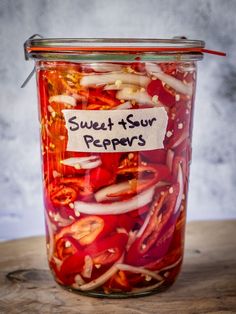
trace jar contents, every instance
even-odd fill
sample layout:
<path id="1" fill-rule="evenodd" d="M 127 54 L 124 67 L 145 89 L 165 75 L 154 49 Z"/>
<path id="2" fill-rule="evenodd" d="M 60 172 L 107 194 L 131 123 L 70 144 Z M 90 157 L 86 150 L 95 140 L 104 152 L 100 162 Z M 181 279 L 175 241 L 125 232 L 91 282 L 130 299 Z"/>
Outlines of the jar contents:
<path id="1" fill-rule="evenodd" d="M 138 61 L 118 63 L 109 62 L 83 63 L 57 61 L 36 61 L 41 132 L 44 200 L 47 231 L 47 243 L 49 264 L 58 283 L 71 289 L 88 294 L 114 296 L 147 294 L 172 285 L 179 272 L 183 256 L 184 236 L 189 168 L 191 157 L 191 139 L 193 106 L 195 90 L 196 74 L 195 62 L 142 62 Z"/>

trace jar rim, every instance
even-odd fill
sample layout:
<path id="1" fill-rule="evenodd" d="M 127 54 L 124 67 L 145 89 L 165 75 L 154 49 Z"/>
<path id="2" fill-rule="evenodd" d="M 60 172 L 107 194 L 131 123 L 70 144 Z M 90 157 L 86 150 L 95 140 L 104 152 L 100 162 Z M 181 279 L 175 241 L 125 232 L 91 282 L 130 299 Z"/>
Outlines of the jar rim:
<path id="1" fill-rule="evenodd" d="M 68 59 L 69 55 L 73 59 L 78 59 L 79 56 L 86 60 L 86 55 L 90 59 L 96 55 L 103 55 L 105 59 L 109 55 L 114 57 L 118 55 L 120 56 L 129 54 L 133 55 L 137 54 L 143 56 L 148 54 L 155 58 L 167 56 L 168 59 L 177 60 L 200 60 L 203 56 L 203 49 L 205 46 L 205 42 L 201 40 L 191 40 L 184 37 L 176 37 L 172 39 L 144 38 L 35 38 L 40 36 L 38 35 L 33 35 L 26 41 L 24 46 L 25 50 L 25 56 L 26 60 L 31 59 Z"/>

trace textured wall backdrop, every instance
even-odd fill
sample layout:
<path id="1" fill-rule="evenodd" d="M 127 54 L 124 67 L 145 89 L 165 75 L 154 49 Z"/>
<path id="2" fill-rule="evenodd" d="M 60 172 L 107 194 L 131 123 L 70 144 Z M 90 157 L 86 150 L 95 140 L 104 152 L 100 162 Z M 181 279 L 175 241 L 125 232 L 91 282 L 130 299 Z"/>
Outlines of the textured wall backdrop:
<path id="1" fill-rule="evenodd" d="M 0 82 L 1 86 L 0 99 L 0 137 L 1 141 L 0 152 L 0 164 L 1 168 L 0 183 L 1 190 L 0 203 L 0 239 L 7 239 L 44 233 L 42 202 L 38 128 L 35 81 L 33 78 L 23 90 L 19 87 L 33 66 L 33 62 L 24 62 L 23 42 L 34 33 L 39 33 L 47 37 L 172 37 L 176 35 L 184 35 L 189 38 L 206 40 L 208 48 L 228 51 L 228 58 L 208 56 L 199 65 L 199 71 L 195 115 L 193 150 L 193 161 L 191 171 L 191 182 L 188 211 L 188 220 L 205 219 L 236 218 L 236 165 L 235 161 L 236 151 L 235 128 L 236 114 L 236 69 L 235 65 L 236 55 L 236 1 L 224 0 L 164 0 L 99 0 L 50 0 L 35 1 L 29 0 L 0 0 Z"/>

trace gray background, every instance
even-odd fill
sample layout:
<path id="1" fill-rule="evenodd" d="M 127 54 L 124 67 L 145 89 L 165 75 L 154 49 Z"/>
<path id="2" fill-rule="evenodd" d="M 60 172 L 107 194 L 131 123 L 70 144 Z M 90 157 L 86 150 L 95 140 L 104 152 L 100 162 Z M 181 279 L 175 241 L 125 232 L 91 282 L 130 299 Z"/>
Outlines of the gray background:
<path id="1" fill-rule="evenodd" d="M 208 56 L 199 64 L 199 69 L 195 115 L 193 149 L 193 161 L 191 171 L 191 181 L 188 211 L 188 220 L 236 218 L 236 196 L 235 155 L 236 147 L 235 132 L 236 110 L 235 106 L 236 94 L 236 70 L 235 66 L 236 54 L 236 1 L 222 0 L 171 0 L 160 1 L 146 0 L 94 0 L 60 1 L 0 0 L 0 36 L 1 40 L 0 51 L 0 137 L 1 141 L 0 152 L 0 185 L 1 189 L 0 206 L 0 240 L 44 233 L 42 202 L 36 91 L 35 78 L 23 89 L 19 89 L 21 84 L 33 67 L 33 62 L 24 62 L 23 42 L 34 33 L 39 33 L 47 37 L 145 37 L 162 38 L 183 35 L 193 39 L 205 40 L 209 49 L 216 49 L 229 52 L 227 58 Z"/>

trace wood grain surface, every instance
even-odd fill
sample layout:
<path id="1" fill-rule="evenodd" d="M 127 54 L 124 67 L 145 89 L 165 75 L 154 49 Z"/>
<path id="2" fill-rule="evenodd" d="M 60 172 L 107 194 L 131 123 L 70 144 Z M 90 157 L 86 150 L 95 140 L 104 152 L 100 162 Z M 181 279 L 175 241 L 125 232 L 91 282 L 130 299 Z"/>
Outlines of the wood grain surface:
<path id="1" fill-rule="evenodd" d="M 97 299 L 68 292 L 57 285 L 54 281 L 47 267 L 44 237 L 35 237 L 0 243 L 0 313 L 71 313 L 88 313 L 103 314 L 107 313 L 118 314 L 165 313 L 197 313 L 236 313 L 236 221 L 215 221 L 213 222 L 192 222 L 187 225 L 186 245 L 184 262 L 181 274 L 174 285 L 167 291 L 155 295 L 133 299 Z"/>

